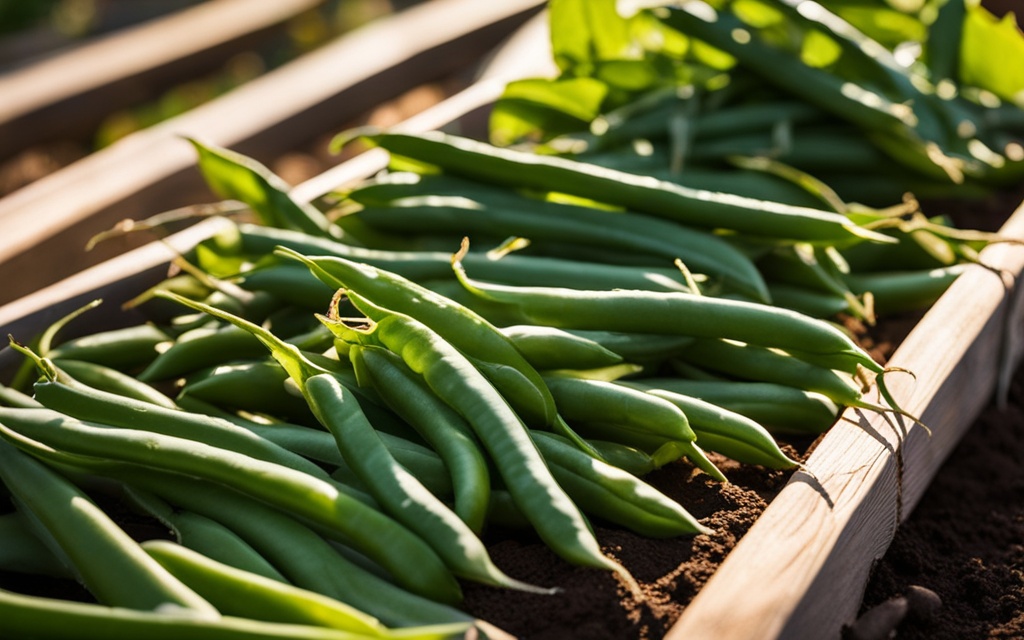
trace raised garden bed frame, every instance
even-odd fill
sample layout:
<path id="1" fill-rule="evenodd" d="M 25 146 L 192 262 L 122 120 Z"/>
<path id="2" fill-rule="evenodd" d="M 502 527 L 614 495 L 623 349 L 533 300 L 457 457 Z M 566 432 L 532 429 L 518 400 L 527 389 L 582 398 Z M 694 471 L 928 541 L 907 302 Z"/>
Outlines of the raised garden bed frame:
<path id="1" fill-rule="evenodd" d="M 833 429 L 821 440 L 803 470 L 797 472 L 666 635 L 668 640 L 703 638 L 726 640 L 839 638 L 843 627 L 855 619 L 873 562 L 885 553 L 900 522 L 908 517 L 937 470 L 1021 358 L 1021 295 L 1015 285 L 1024 269 L 1024 246 L 1004 244 L 985 249 L 982 266 L 971 266 L 927 313 L 893 355 L 888 366 L 909 370 L 915 376 L 891 373 L 889 384 L 900 406 L 920 418 L 930 430 L 905 419 L 847 409 Z M 217 221 L 208 221 L 173 236 L 164 242 L 145 245 L 0 308 L 0 326 L 4 332 L 25 338 L 90 299 L 104 297 L 107 314 L 93 312 L 75 326 L 83 332 L 136 320 L 116 309 L 123 302 L 163 277 L 168 260 L 218 228 Z M 402 125 L 411 130 L 449 126 L 493 100 L 501 83 L 489 79 Z M 381 167 L 382 155 L 366 153 L 295 189 L 302 199 L 311 200 L 332 187 L 370 175 Z M 1024 240 L 1024 206 L 1009 219 L 1001 231 L 1006 237 Z M 0 351 L 0 368 L 9 370 L 15 356 L 8 347 Z"/>

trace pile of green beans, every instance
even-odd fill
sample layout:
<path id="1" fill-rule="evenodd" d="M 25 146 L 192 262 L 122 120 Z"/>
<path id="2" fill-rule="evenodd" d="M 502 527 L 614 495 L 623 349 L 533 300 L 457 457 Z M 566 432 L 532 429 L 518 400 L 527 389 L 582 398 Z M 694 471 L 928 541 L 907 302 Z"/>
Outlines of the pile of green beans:
<path id="1" fill-rule="evenodd" d="M 958 195 L 986 192 L 1020 170 L 1015 163 L 990 173 L 964 162 L 962 141 L 944 136 L 941 108 L 932 103 L 910 119 L 905 104 L 921 90 L 840 23 L 802 15 L 788 2 L 773 3 L 785 19 L 822 29 L 876 81 L 883 77 L 898 100 L 869 104 L 841 93 L 841 80 L 811 68 L 797 68 L 754 29 L 747 44 L 726 41 L 747 25 L 722 1 L 717 24 L 677 9 L 656 14 L 663 27 L 718 46 L 737 58 L 726 88 L 694 85 L 681 92 L 676 76 L 640 95 L 610 91 L 612 108 L 575 130 L 535 131 L 540 144 L 503 147 L 444 133 L 355 132 L 393 157 L 389 170 L 308 204 L 292 199 L 283 180 L 249 157 L 194 140 L 200 170 L 217 196 L 242 202 L 258 222 L 235 221 L 179 259 L 182 271 L 130 302 L 151 319 L 143 324 L 63 339 L 87 305 L 34 336 L 11 337 L 25 362 L 0 391 L 0 494 L 11 499 L 0 512 L 0 570 L 76 579 L 96 602 L 72 603 L 0 591 L 0 637 L 447 638 L 504 634 L 459 610 L 464 582 L 558 598 L 563 584 L 528 584 L 494 565 L 486 541 L 494 528 L 520 528 L 569 563 L 611 574 L 637 594 L 635 577 L 602 547 L 594 523 L 660 538 L 717 533 L 646 478 L 668 464 L 724 483 L 723 460 L 781 470 L 797 470 L 799 454 L 780 439 L 813 436 L 828 430 L 844 407 L 903 413 L 884 385 L 888 374 L 835 319 L 842 313 L 865 321 L 929 306 L 995 236 L 953 229 L 901 195 L 904 188 L 945 194 L 951 165 L 933 165 L 912 143 L 932 139 L 968 176 Z M 165 537 L 137 541 L 122 520 L 125 507 L 167 530 Z M 863 133 L 883 131 L 909 144 L 904 154 Z M 852 192 L 840 178 L 853 173 L 865 191 Z"/>

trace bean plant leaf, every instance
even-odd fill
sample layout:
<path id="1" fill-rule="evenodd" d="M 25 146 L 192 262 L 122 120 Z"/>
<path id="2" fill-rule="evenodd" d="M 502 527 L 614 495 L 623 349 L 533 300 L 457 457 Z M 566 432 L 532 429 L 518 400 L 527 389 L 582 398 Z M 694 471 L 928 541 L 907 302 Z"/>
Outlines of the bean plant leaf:
<path id="1" fill-rule="evenodd" d="M 582 76 L 592 76 L 592 66 L 595 61 L 627 58 L 632 43 L 628 23 L 618 13 L 616 0 L 552 0 L 549 4 L 549 20 L 553 58 L 563 74 Z"/>
<path id="2" fill-rule="evenodd" d="M 1011 13 L 999 19 L 980 5 L 968 6 L 964 26 L 960 62 L 960 75 L 962 83 L 985 89 L 1005 100 L 1024 106 L 1024 63 L 1024 34 L 1017 25 L 1015 16 Z"/>
<path id="3" fill-rule="evenodd" d="M 292 199 L 288 193 L 289 187 L 285 181 L 255 160 L 231 150 L 189 139 L 198 152 L 200 170 L 212 191 L 222 198 L 237 200 L 247 205 L 259 216 L 262 223 L 266 225 L 320 235 L 337 235 L 337 231 L 320 211 L 308 203 L 300 203 Z"/>
<path id="4" fill-rule="evenodd" d="M 607 86 L 602 82 L 592 78 L 581 77 L 552 80 L 546 79 L 529 79 L 512 82 L 507 85 L 501 100 L 496 103 L 491 115 L 490 132 L 492 143 L 501 146 L 508 145 L 526 137 L 543 132 L 545 137 L 583 128 L 600 113 L 601 106 L 607 93 Z"/>

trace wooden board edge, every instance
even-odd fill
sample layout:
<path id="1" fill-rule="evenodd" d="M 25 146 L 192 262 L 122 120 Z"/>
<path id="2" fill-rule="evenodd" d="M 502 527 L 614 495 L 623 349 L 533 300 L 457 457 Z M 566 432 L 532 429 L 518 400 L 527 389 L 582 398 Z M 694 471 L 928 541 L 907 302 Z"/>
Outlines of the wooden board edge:
<path id="1" fill-rule="evenodd" d="M 289 148 L 289 141 L 312 139 L 342 126 L 345 121 L 378 104 L 455 65 L 463 68 L 473 60 L 452 55 L 461 48 L 479 52 L 493 47 L 497 38 L 504 37 L 541 8 L 541 0 L 517 0 L 492 6 L 467 0 L 435 0 L 363 27 L 288 67 L 296 73 L 288 78 L 284 67 L 182 116 L 140 132 L 0 200 L 0 270 L 11 284 L 0 302 L 14 300 L 84 267 L 85 257 L 67 253 L 81 246 L 81 241 L 127 217 L 136 218 L 195 203 L 194 199 L 181 202 L 173 200 L 201 181 L 194 165 L 194 155 L 178 135 L 187 134 L 258 157 L 275 156 Z M 378 47 L 397 40 L 402 42 L 364 63 L 344 67 L 344 60 L 362 60 L 371 43 Z M 126 247 L 101 247 L 89 264 L 115 255 Z M 37 256 L 70 255 L 68 260 L 39 268 Z M 25 281 L 38 273 L 31 287 Z M 281 96 L 293 101 L 283 106 Z"/>
<path id="2" fill-rule="evenodd" d="M 140 320 L 140 316 L 119 311 L 123 304 L 166 276 L 169 264 L 174 258 L 190 250 L 199 242 L 209 237 L 228 224 L 226 220 L 211 218 L 161 240 L 149 243 L 101 263 L 24 297 L 0 307 L 0 335 L 26 342 L 51 323 L 87 303 L 98 298 L 103 300 L 104 310 L 82 316 L 75 326 L 76 331 L 87 332 L 112 327 L 112 320 L 121 325 Z M 14 356 L 6 342 L 0 353 L 0 371 L 4 368 Z"/>
<path id="3" fill-rule="evenodd" d="M 230 53 L 252 45 L 252 40 L 302 12 L 314 8 L 324 0 L 289 0 L 271 3 L 248 0 L 216 0 L 180 10 L 169 15 L 110 33 L 34 63 L 0 75 L 0 93 L 8 97 L 0 110 L 0 158 L 41 140 L 78 132 L 88 123 L 97 124 L 111 109 L 125 107 L 133 100 L 145 96 L 161 83 L 182 78 L 192 70 L 210 69 L 210 55 L 223 60 Z"/>
<path id="4" fill-rule="evenodd" d="M 151 242 L 116 256 L 42 289 L 0 306 L 0 331 L 22 340 L 27 339 L 47 325 L 93 299 L 103 297 L 108 309 L 118 306 L 159 281 L 173 258 L 226 226 L 226 221 L 214 218 L 202 222 L 170 236 L 164 240 Z M 421 131 L 457 125 L 474 111 L 486 107 L 500 95 L 503 83 L 495 78 L 482 81 L 410 118 L 396 128 L 406 131 Z M 330 190 L 368 178 L 386 166 L 388 157 L 382 149 L 370 149 L 293 188 L 289 194 L 299 202 L 309 202 L 327 194 Z M 8 347 L 0 348 L 0 374 L 10 358 L 16 357 Z M 110 318 L 110 314 L 97 313 L 91 317 L 101 319 L 94 326 L 99 331 L 102 320 Z M 121 318 L 124 323 L 137 320 L 137 316 L 128 315 Z"/>

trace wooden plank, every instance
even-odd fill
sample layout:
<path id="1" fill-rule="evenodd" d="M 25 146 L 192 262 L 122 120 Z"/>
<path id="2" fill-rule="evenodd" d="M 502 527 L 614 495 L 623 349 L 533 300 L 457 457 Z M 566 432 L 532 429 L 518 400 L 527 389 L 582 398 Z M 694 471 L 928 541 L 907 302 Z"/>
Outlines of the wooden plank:
<path id="1" fill-rule="evenodd" d="M 421 132 L 433 130 L 443 130 L 465 136 L 483 139 L 487 136 L 489 107 L 501 96 L 508 82 L 529 77 L 552 77 L 558 73 L 552 62 L 548 37 L 546 12 L 541 12 L 529 20 L 497 47 L 483 65 L 476 81 L 470 86 L 441 103 L 394 126 L 392 130 L 400 132 Z M 290 195 L 300 201 L 313 201 L 334 189 L 352 184 L 386 168 L 390 155 L 382 149 L 370 149 L 356 157 L 330 169 L 294 188 Z"/>
<path id="2" fill-rule="evenodd" d="M 28 341 L 53 322 L 97 298 L 103 298 L 103 310 L 81 316 L 71 329 L 76 333 L 84 334 L 146 321 L 143 315 L 120 309 L 122 305 L 166 277 L 169 263 L 178 255 L 192 249 L 197 243 L 229 225 L 224 219 L 211 218 L 173 235 L 160 242 L 151 242 L 71 276 L 58 283 L 0 307 L 0 326 L 5 337 L 9 335 L 20 341 Z M 0 371 L 10 370 L 10 363 L 20 358 L 4 341 L 4 346 L 0 351 Z"/>
<path id="3" fill-rule="evenodd" d="M 558 70 L 553 66 L 548 37 L 546 12 L 540 12 L 527 21 L 494 50 L 482 66 L 476 81 L 464 90 L 451 97 L 438 107 L 413 116 L 393 127 L 394 131 L 413 132 L 441 130 L 482 139 L 487 135 L 487 117 L 491 104 L 499 98 L 510 81 L 530 77 L 554 77 Z M 338 187 L 349 185 L 387 167 L 388 155 L 384 150 L 372 149 L 348 161 L 326 171 L 294 189 L 291 195 L 300 200 L 311 201 Z"/>
<path id="4" fill-rule="evenodd" d="M 258 0 L 212 0 L 161 18 L 110 33 L 33 64 L 0 75 L 0 93 L 4 98 L 0 105 L 0 159 L 6 158 L 31 145 L 71 137 L 78 138 L 89 134 L 112 111 L 152 99 L 163 88 L 175 82 L 207 72 L 236 53 L 252 47 L 292 17 L 321 4 L 323 0 L 280 0 L 273 2 Z"/>
<path id="5" fill-rule="evenodd" d="M 194 0 L 105 0 L 89 18 L 87 34 L 70 33 L 53 19 L 44 20 L 34 25 L 29 25 L 0 36 L 0 72 L 29 65 L 51 56 L 60 54 L 87 43 L 90 39 L 121 29 L 136 25 L 148 20 L 153 20 L 194 5 Z"/>
<path id="6" fill-rule="evenodd" d="M 917 377 L 892 373 L 887 379 L 896 401 L 930 427 L 932 434 L 906 420 L 848 409 L 808 459 L 806 472 L 797 472 L 701 591 L 666 636 L 667 640 L 739 640 L 840 638 L 842 627 L 855 619 L 873 562 L 885 553 L 900 522 L 908 517 L 941 465 L 990 400 L 1003 372 L 1012 370 L 1021 360 L 1021 294 L 999 275 L 982 267 L 973 267 L 953 284 L 894 353 L 889 365 L 913 371 Z M 984 250 L 983 263 L 1001 269 L 1016 281 L 1024 269 L 1024 247 L 999 244 Z M 1024 206 L 1002 228 L 1007 237 L 1024 238 Z"/>
<path id="7" fill-rule="evenodd" d="M 142 245 L 0 307 L 0 335 L 13 335 L 19 339 L 27 339 L 51 323 L 99 296 L 103 296 L 106 309 L 117 308 L 163 278 L 171 259 L 228 224 L 223 220 L 209 219 L 170 236 L 166 240 Z M 454 128 L 471 135 L 482 135 L 487 129 L 477 112 L 485 108 L 499 96 L 504 86 L 503 80 L 493 78 L 481 81 L 403 122 L 398 128 L 404 131 L 419 131 L 447 127 Z M 291 196 L 299 201 L 309 202 L 326 194 L 335 188 L 368 178 L 387 165 L 387 154 L 381 150 L 371 149 L 340 164 L 333 169 L 292 188 Z M 75 322 L 75 331 L 82 333 L 108 328 L 115 317 L 123 324 L 140 321 L 142 316 L 131 314 L 98 313 L 88 314 Z M 6 372 L 10 360 L 19 358 L 7 347 L 0 349 L 0 375 Z"/>
<path id="8" fill-rule="evenodd" d="M 198 202 L 209 196 L 194 166 L 196 156 L 179 135 L 198 137 L 266 161 L 343 126 L 356 116 L 420 83 L 437 80 L 467 67 L 541 7 L 541 0 L 510 0 L 499 3 L 482 3 L 471 0 L 434 0 L 361 27 L 332 43 L 187 114 L 132 135 L 103 150 L 0 200 L 0 272 L 6 284 L 0 292 L 0 303 L 12 300 L 133 247 L 128 241 L 105 243 L 89 255 L 81 250 L 86 239 L 125 218 L 137 218 Z"/>

